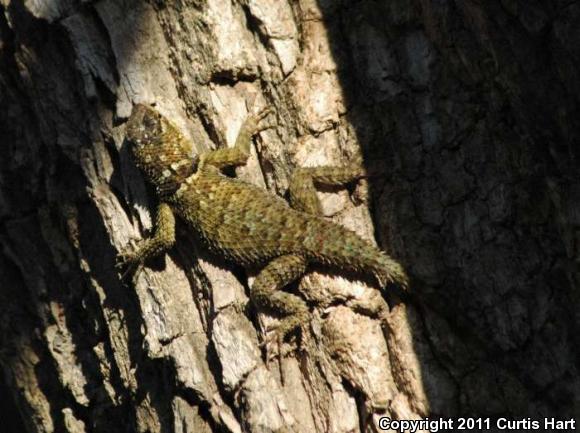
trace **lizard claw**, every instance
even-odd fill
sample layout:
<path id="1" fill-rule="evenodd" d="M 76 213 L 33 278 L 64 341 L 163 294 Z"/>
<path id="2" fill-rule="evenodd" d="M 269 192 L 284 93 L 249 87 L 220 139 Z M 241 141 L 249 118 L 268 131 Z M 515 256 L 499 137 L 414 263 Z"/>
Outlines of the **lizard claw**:
<path id="1" fill-rule="evenodd" d="M 141 270 L 142 264 L 133 248 L 134 247 L 127 247 L 117 255 L 116 260 L 115 267 L 121 274 L 121 280 L 126 280 L 128 276 L 132 274 L 136 274 Z"/>
<path id="2" fill-rule="evenodd" d="M 284 339 L 289 332 L 288 330 L 284 331 L 278 327 L 267 333 L 267 335 L 264 340 L 260 344 L 260 348 L 265 348 L 266 354 L 266 364 L 268 364 L 272 361 L 277 361 L 282 387 L 285 383 L 285 377 L 282 362 L 283 358 L 297 350 L 298 346 L 294 340 L 287 345 L 284 344 Z M 274 351 L 268 350 L 274 344 L 276 344 L 278 350 Z"/>
<path id="3" fill-rule="evenodd" d="M 271 128 L 275 126 L 274 122 L 263 122 L 270 114 L 274 113 L 274 110 L 270 107 L 264 107 L 257 112 L 251 115 L 246 121 L 244 125 L 251 133 L 253 135 L 264 130 Z"/>
<path id="4" fill-rule="evenodd" d="M 255 119 L 259 122 L 264 119 L 269 115 L 274 113 L 274 111 L 272 107 L 268 106 L 261 108 L 256 114 L 254 114 Z"/>
<path id="5" fill-rule="evenodd" d="M 281 358 L 295 351 L 297 348 L 296 338 L 292 338 L 287 344 L 284 344 L 286 338 L 293 329 L 281 329 L 281 326 L 268 330 L 265 338 L 260 344 L 260 348 L 265 348 L 266 352 L 266 361 L 268 362 L 276 358 Z M 278 350 L 273 352 L 268 349 L 274 344 L 277 344 Z M 284 346 L 288 346 L 285 349 Z"/>

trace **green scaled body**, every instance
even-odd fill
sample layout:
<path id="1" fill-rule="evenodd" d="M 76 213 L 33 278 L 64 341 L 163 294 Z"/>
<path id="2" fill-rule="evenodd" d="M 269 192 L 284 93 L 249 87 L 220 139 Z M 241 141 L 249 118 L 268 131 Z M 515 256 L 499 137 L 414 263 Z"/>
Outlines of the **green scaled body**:
<path id="1" fill-rule="evenodd" d="M 223 175 L 220 170 L 227 166 L 244 164 L 249 156 L 252 135 L 265 128 L 264 120 L 270 111 L 265 110 L 249 118 L 242 127 L 234 147 L 210 152 L 199 157 L 192 157 L 192 146 L 175 125 L 151 107 L 136 104 L 127 125 L 127 140 L 136 164 L 156 190 L 160 201 L 156 219 L 156 229 L 153 237 L 145 240 L 135 252 L 122 254 L 122 260 L 131 265 L 137 265 L 171 247 L 175 241 L 175 216 L 184 221 L 213 252 L 243 266 L 263 266 L 251 289 L 251 296 L 258 305 L 274 309 L 287 317 L 281 323 L 279 332 L 284 335 L 304 320 L 308 310 L 303 300 L 297 296 L 278 290 L 302 275 L 310 263 L 318 263 L 338 268 L 373 274 L 381 284 L 396 283 L 405 288 L 409 282 L 401 265 L 357 234 L 320 216 L 320 205 L 314 189 L 315 184 L 342 185 L 365 176 L 362 168 L 356 165 L 299 169 L 292 178 L 289 189 L 291 206 L 284 200 L 259 187 Z"/>

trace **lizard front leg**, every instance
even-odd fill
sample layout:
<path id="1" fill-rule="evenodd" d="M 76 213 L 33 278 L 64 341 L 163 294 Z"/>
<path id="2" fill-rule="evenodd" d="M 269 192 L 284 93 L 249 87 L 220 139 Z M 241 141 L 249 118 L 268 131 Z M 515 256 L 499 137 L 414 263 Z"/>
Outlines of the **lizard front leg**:
<path id="1" fill-rule="evenodd" d="M 123 275 L 123 277 L 128 273 L 140 268 L 145 261 L 162 253 L 172 247 L 175 242 L 175 218 L 173 212 L 168 204 L 161 202 L 157 209 L 155 223 L 155 230 L 153 236 L 144 240 L 140 243 L 135 251 L 125 250 L 118 255 L 118 267 L 126 267 L 126 271 Z"/>
<path id="2" fill-rule="evenodd" d="M 272 126 L 263 120 L 273 111 L 269 108 L 264 108 L 256 114 L 249 116 L 242 125 L 238 134 L 234 147 L 221 149 L 209 152 L 202 157 L 203 164 L 211 165 L 220 169 L 229 166 L 233 166 L 244 165 L 249 157 L 252 137 L 259 132 Z"/>

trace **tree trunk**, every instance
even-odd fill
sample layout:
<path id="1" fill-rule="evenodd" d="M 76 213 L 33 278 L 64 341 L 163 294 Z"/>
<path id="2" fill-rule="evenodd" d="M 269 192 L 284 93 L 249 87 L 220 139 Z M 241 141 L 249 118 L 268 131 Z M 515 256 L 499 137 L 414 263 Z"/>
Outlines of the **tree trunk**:
<path id="1" fill-rule="evenodd" d="M 525 417 L 567 419 L 580 416 L 579 336 L 580 183 L 579 179 L 580 5 L 574 2 L 462 1 L 195 0 L 155 1 L 1 0 L 0 35 L 0 224 L 0 361 L 5 378 L 0 383 L 0 410 L 12 419 L 2 426 L 18 432 L 22 423 L 30 432 L 377 432 L 381 416 L 402 419 L 472 416 L 513 419 Z M 255 309 L 248 296 L 255 270 L 244 270 L 205 252 L 183 228 L 175 248 L 126 283 L 115 269 L 116 252 L 149 232 L 154 199 L 128 155 L 123 142 L 125 123 L 134 103 L 152 103 L 193 139 L 197 151 L 232 145 L 241 123 L 256 106 L 273 106 L 277 125 L 257 136 L 250 163 L 235 175 L 283 196 L 294 167 L 340 164 L 361 156 L 372 176 L 349 189 L 320 191 L 325 216 L 358 232 L 402 262 L 413 280 L 408 294 L 380 293 L 371 281 L 333 269 L 312 269 L 293 290 L 308 301 L 313 316 L 277 358 L 275 344 L 261 345 L 277 318 Z"/>

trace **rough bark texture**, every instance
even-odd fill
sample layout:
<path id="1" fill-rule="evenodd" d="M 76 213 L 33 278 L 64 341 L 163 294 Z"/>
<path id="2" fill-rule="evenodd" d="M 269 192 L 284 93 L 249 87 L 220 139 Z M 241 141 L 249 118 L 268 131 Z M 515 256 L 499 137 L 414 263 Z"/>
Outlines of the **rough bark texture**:
<path id="1" fill-rule="evenodd" d="M 578 261 L 580 257 L 579 105 L 580 75 L 580 6 L 577 2 L 413 0 L 340 2 L 336 0 L 210 0 L 156 1 L 0 0 L 0 246 L 0 361 L 4 376 L 0 412 L 8 412 L 15 432 L 20 422 L 33 432 L 373 432 L 381 414 L 401 418 L 465 415 L 521 417 L 580 416 Z M 185 232 L 172 252 L 146 269 L 133 284 L 122 284 L 114 267 L 116 251 L 151 228 L 150 196 L 123 146 L 125 120 L 134 102 L 152 102 L 194 139 L 198 150 L 233 144 L 239 126 L 255 103 L 272 105 L 277 115 L 277 127 L 260 135 L 250 164 L 237 175 L 283 195 L 294 167 L 342 163 L 361 154 L 375 176 L 352 191 L 321 191 L 325 214 L 372 240 L 401 260 L 412 277 L 411 298 L 402 303 L 385 296 L 392 308 L 380 322 L 359 312 L 380 309 L 386 302 L 377 290 L 341 272 L 311 272 L 295 289 L 310 302 L 313 316 L 303 329 L 300 348 L 280 362 L 267 361 L 259 342 L 276 319 L 256 311 L 247 298 L 253 275 L 205 254 Z M 8 388 L 22 416 L 19 420 L 4 392 Z"/>

